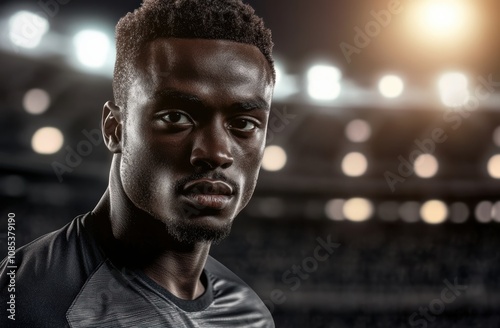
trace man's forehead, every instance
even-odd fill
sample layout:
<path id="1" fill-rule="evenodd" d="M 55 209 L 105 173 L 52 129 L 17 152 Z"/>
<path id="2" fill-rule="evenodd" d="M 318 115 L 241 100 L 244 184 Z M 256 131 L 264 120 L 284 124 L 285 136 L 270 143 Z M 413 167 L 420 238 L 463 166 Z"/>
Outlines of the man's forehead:
<path id="1" fill-rule="evenodd" d="M 188 94 L 196 95 L 201 98 L 213 99 L 214 95 L 225 96 L 227 101 L 249 99 L 262 99 L 270 105 L 274 86 L 271 69 L 265 57 L 256 46 L 224 40 L 162 38 L 150 42 L 141 54 L 141 58 L 136 63 L 135 68 L 136 72 L 129 90 L 129 99 L 140 97 L 155 98 L 155 94 L 161 94 L 162 90 L 175 90 Z"/>
<path id="2" fill-rule="evenodd" d="M 261 77 L 272 84 L 272 71 L 268 62 L 265 57 L 256 46 L 248 44 L 226 40 L 199 39 L 177 38 L 160 38 L 152 41 L 147 44 L 140 57 L 138 65 L 142 70 L 146 70 L 150 74 L 164 76 L 174 72 L 187 74 L 191 71 L 205 71 L 211 69 L 215 72 L 220 71 L 222 74 L 224 67 L 220 64 L 233 64 L 232 67 L 239 65 L 242 71 L 252 69 L 257 70 Z"/>

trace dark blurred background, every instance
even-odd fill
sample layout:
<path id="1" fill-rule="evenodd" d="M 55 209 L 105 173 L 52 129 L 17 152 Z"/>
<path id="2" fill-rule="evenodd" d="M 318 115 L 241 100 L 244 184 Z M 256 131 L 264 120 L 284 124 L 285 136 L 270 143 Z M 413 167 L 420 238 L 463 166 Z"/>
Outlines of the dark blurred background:
<path id="1" fill-rule="evenodd" d="M 500 2 L 492 0 L 413 0 L 340 1 L 257 0 L 249 1 L 273 32 L 278 76 L 267 147 L 258 187 L 252 201 L 236 220 L 231 237 L 213 249 L 212 254 L 252 286 L 272 311 L 277 327 L 500 327 L 500 283 L 500 66 L 497 62 L 500 48 Z M 98 133 L 102 104 L 112 98 L 111 80 L 114 56 L 113 31 L 118 18 L 138 7 L 140 1 L 52 0 L 2 1 L 0 5 L 0 117 L 0 191 L 1 197 L 0 256 L 7 254 L 6 235 L 8 213 L 15 213 L 18 247 L 69 222 L 74 216 L 91 210 L 105 189 L 111 157 Z"/>

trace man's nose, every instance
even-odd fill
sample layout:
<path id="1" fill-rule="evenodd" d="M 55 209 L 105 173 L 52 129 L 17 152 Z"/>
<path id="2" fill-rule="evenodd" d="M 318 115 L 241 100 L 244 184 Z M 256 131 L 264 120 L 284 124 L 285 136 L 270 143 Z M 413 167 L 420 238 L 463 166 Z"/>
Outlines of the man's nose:
<path id="1" fill-rule="evenodd" d="M 202 167 L 206 169 L 227 168 L 231 166 L 234 161 L 231 148 L 231 138 L 222 123 L 215 123 L 210 126 L 207 126 L 199 130 L 195 138 L 196 138 L 194 142 L 190 160 L 191 164 L 196 167 Z"/>

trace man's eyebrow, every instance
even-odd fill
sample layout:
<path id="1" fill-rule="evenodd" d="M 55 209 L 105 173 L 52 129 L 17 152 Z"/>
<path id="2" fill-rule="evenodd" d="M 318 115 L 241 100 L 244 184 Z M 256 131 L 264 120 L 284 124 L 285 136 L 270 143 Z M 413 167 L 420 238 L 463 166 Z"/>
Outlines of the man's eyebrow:
<path id="1" fill-rule="evenodd" d="M 243 110 L 248 111 L 256 109 L 262 109 L 268 111 L 270 110 L 270 107 L 268 103 L 263 99 L 259 97 L 254 99 L 240 102 L 234 103 L 231 107 L 236 110 Z"/>
<path id="2" fill-rule="evenodd" d="M 205 107 L 205 105 L 201 99 L 195 95 L 179 91 L 177 90 L 168 89 L 164 90 L 160 90 L 154 93 L 154 98 L 161 100 L 159 101 L 177 102 L 188 103 L 191 105 L 199 107 Z M 256 109 L 260 109 L 268 111 L 270 110 L 270 106 L 265 100 L 258 96 L 257 98 L 233 103 L 230 107 L 233 110 L 239 110 L 248 111 Z"/>
<path id="3" fill-rule="evenodd" d="M 203 101 L 202 103 L 201 99 L 194 95 L 175 90 L 171 90 L 167 89 L 168 90 L 160 90 L 154 93 L 154 98 L 162 100 L 171 101 L 177 101 L 188 102 L 195 105 L 203 106 Z"/>

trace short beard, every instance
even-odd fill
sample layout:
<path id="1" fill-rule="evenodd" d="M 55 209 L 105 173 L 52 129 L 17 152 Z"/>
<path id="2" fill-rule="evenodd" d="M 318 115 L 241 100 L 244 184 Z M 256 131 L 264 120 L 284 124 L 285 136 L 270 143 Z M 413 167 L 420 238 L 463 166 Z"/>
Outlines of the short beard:
<path id="1" fill-rule="evenodd" d="M 216 245 L 226 238 L 230 233 L 232 225 L 232 221 L 230 221 L 218 228 L 208 227 L 204 225 L 193 224 L 184 220 L 169 220 L 166 224 L 166 228 L 169 234 L 179 242 L 185 244 L 191 245 L 202 242 L 209 243 Z"/>

